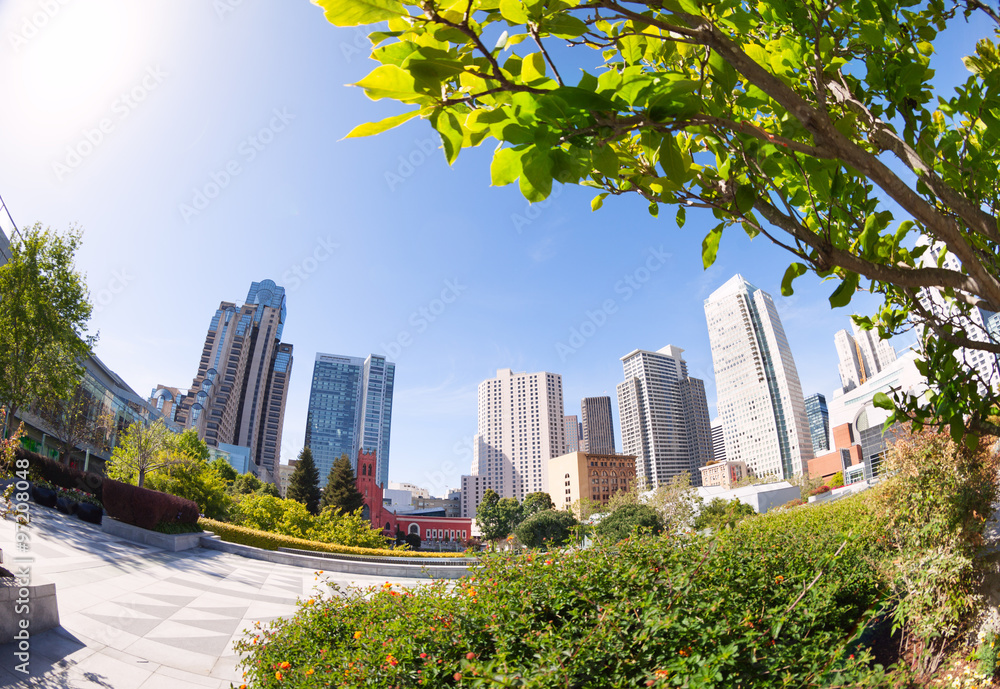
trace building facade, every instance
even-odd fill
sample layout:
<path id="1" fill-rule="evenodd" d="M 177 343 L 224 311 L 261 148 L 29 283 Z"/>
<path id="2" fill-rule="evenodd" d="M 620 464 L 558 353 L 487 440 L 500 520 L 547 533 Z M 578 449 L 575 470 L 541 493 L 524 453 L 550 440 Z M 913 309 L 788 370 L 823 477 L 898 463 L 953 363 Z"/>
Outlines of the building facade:
<path id="1" fill-rule="evenodd" d="M 566 415 L 564 418 L 564 431 L 566 439 L 566 452 L 574 452 L 579 451 L 581 439 L 578 430 L 580 427 L 580 423 L 576 415 Z"/>
<path id="2" fill-rule="evenodd" d="M 613 454 L 617 451 L 611 403 L 611 399 L 608 395 L 607 396 L 589 397 L 581 399 L 581 412 L 582 442 L 579 450 L 586 452 Z"/>
<path id="3" fill-rule="evenodd" d="M 510 369 L 499 369 L 495 378 L 481 382 L 478 391 L 478 414 L 477 433 L 474 439 L 472 474 L 483 480 L 483 488 L 491 488 L 501 497 L 512 497 L 522 500 L 530 493 L 548 490 L 546 463 L 553 457 L 561 455 L 566 443 L 561 375 L 546 372 L 530 373 L 515 373 Z M 475 513 L 479 500 L 470 503 L 463 510 L 464 514 Z"/>
<path id="4" fill-rule="evenodd" d="M 578 451 L 553 458 L 548 462 L 548 481 L 550 498 L 557 509 L 568 509 L 583 497 L 597 503 L 605 505 L 614 493 L 630 491 L 635 486 L 636 474 L 636 456 L 627 455 L 587 453 Z"/>
<path id="5" fill-rule="evenodd" d="M 622 358 L 625 380 L 617 386 L 617 390 L 624 452 L 636 457 L 636 476 L 648 488 L 655 488 L 677 474 L 688 473 L 694 486 L 700 485 L 700 468 L 713 459 L 710 423 L 703 381 L 689 376 L 681 348 L 669 345 L 656 352 L 636 349 Z"/>
<path id="6" fill-rule="evenodd" d="M 279 462 L 283 419 L 293 358 L 293 345 L 280 341 L 287 312 L 285 290 L 269 279 L 252 283 L 245 304 L 222 302 L 210 323 L 197 373 L 187 393 L 162 385 L 157 386 L 150 401 L 160 409 L 167 409 L 173 422 L 183 429 L 194 428 L 209 447 L 218 447 L 222 443 L 248 448 L 253 465 L 251 470 L 264 481 L 276 482 Z"/>
<path id="7" fill-rule="evenodd" d="M 863 330 L 852 322 L 852 330 L 850 334 L 846 329 L 835 332 L 834 341 L 839 361 L 838 366 L 843 388 L 848 391 L 862 384 L 892 364 L 896 359 L 896 353 L 889 342 L 879 339 L 876 332 Z"/>
<path id="8" fill-rule="evenodd" d="M 388 486 L 391 420 L 395 365 L 382 356 L 373 354 L 365 358 L 317 353 L 314 365 L 307 415 L 305 445 L 311 449 L 320 477 L 320 484 L 324 487 L 329 472 L 337 458 L 344 454 L 352 460 L 352 468 L 357 472 L 356 461 L 360 450 L 375 451 L 377 467 L 376 480 L 383 488 Z"/>
<path id="9" fill-rule="evenodd" d="M 701 478 L 701 485 L 705 487 L 720 486 L 728 490 L 732 488 L 749 475 L 745 462 L 741 461 L 716 460 L 706 466 L 700 468 Z"/>
<path id="10" fill-rule="evenodd" d="M 820 393 L 816 393 L 804 399 L 814 457 L 829 450 L 830 445 L 829 440 L 830 430 L 828 409 L 825 396 Z"/>
<path id="11" fill-rule="evenodd" d="M 714 461 L 726 461 L 724 432 L 722 424 L 720 419 L 717 417 L 711 421 L 711 431 L 713 454 Z"/>
<path id="12" fill-rule="evenodd" d="M 785 333 L 772 298 L 737 274 L 706 299 L 704 304 L 712 352 L 717 392 L 717 407 L 724 431 L 727 460 L 743 460 L 754 476 L 773 475 L 786 480 L 807 470 L 806 462 L 813 457 L 810 434 L 801 385 Z"/>

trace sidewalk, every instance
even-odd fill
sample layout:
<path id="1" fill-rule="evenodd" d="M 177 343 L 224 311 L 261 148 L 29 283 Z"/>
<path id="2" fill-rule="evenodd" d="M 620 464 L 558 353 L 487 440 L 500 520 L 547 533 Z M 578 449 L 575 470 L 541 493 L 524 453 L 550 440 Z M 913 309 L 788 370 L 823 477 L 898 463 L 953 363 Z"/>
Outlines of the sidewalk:
<path id="1" fill-rule="evenodd" d="M 313 570 L 252 560 L 229 554 L 197 548 L 176 553 L 124 541 L 101 532 L 100 528 L 33 504 L 30 551 L 33 577 L 56 583 L 61 627 L 30 637 L 30 676 L 16 671 L 15 644 L 0 645 L 0 687 L 30 687 L 88 689 L 175 689 L 179 687 L 227 688 L 242 682 L 233 645 L 255 621 L 263 622 L 293 613 L 296 599 L 310 595 L 315 585 L 331 580 L 342 586 L 384 584 L 385 578 L 325 572 L 319 575 Z M 0 539 L 7 561 L 14 557 L 14 523 L 0 519 Z M 428 582 L 424 580 L 391 578 L 391 582 L 407 586 Z"/>

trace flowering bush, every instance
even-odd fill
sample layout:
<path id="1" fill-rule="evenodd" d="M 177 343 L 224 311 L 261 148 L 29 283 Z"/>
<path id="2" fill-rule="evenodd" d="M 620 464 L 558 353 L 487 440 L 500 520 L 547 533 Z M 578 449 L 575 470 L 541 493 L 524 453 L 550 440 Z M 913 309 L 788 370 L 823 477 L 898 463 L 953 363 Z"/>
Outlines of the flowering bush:
<path id="1" fill-rule="evenodd" d="M 634 538 L 589 549 L 537 554 L 491 554 L 464 580 L 409 589 L 391 585 L 343 591 L 334 585 L 300 604 L 294 616 L 258 627 L 237 644 L 248 687 L 255 689 L 286 687 L 570 687 L 877 686 L 885 682 L 881 667 L 870 665 L 870 654 L 851 643 L 880 596 L 873 560 L 881 552 L 883 533 L 862 499 L 853 498 L 805 510 L 798 510 L 746 520 L 714 537 L 693 534 Z"/>
<path id="2" fill-rule="evenodd" d="M 815 496 L 830 492 L 831 492 L 832 488 L 828 485 L 822 485 L 810 491 L 809 494 L 811 496 Z"/>

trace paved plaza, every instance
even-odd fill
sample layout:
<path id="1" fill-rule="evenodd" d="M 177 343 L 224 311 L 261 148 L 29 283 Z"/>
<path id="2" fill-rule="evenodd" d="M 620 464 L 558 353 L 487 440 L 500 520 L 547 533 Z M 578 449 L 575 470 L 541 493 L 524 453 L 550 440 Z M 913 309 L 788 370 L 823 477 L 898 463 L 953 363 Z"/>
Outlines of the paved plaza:
<path id="1" fill-rule="evenodd" d="M 61 626 L 31 637 L 30 676 L 16 671 L 15 644 L 0 645 L 0 687 L 30 687 L 88 689 L 176 689 L 180 687 L 227 688 L 242 682 L 233 645 L 257 621 L 263 622 L 293 613 L 297 598 L 310 596 L 316 585 L 326 581 L 363 586 L 385 583 L 385 578 L 324 572 L 318 575 L 314 570 L 253 560 L 234 555 L 200 548 L 175 553 L 124 541 L 78 519 L 32 504 L 31 550 L 33 579 L 56 583 Z M 14 523 L 0 519 L 0 539 L 7 562 L 14 556 Z M 407 587 L 428 581 L 394 577 L 389 580 Z"/>

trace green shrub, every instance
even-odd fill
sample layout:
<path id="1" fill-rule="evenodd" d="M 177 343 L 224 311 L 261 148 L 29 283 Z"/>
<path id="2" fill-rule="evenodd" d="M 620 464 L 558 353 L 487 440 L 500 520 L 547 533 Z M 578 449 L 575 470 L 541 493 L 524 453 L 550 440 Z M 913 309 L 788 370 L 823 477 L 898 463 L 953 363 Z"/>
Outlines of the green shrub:
<path id="1" fill-rule="evenodd" d="M 756 514 L 752 507 L 735 499 L 729 501 L 719 498 L 715 498 L 703 507 L 694 522 L 694 528 L 699 531 L 706 528 L 719 529 L 734 526 L 742 520 Z"/>
<path id="2" fill-rule="evenodd" d="M 571 536 L 573 527 L 577 526 L 578 522 L 570 512 L 547 509 L 531 515 L 517 526 L 515 533 L 521 543 L 531 548 L 555 547 L 565 544 Z"/>
<path id="3" fill-rule="evenodd" d="M 274 620 L 237 643 L 248 685 L 254 689 L 322 687 L 524 687 L 532 689 L 567 687 L 760 687 L 883 686 L 882 668 L 869 666 L 871 655 L 850 645 L 868 609 L 879 600 L 878 575 L 870 560 L 880 552 L 879 534 L 864 504 L 853 498 L 836 503 L 747 520 L 717 536 L 681 535 L 634 539 L 552 554 L 489 555 L 462 581 L 400 590 L 390 585 L 342 591 L 335 586 L 300 604 L 293 618 Z"/>
<path id="4" fill-rule="evenodd" d="M 844 486 L 844 475 L 842 471 L 836 473 L 829 479 L 828 484 L 831 488 L 838 488 Z"/>
<path id="5" fill-rule="evenodd" d="M 623 504 L 601 520 L 595 529 L 595 534 L 600 538 L 613 541 L 619 541 L 631 537 L 637 532 L 659 534 L 663 531 L 663 520 L 655 509 L 647 505 L 641 504 Z"/>
<path id="6" fill-rule="evenodd" d="M 420 553 L 407 550 L 379 549 L 346 546 L 303 539 L 254 529 L 242 526 L 201 518 L 198 523 L 203 529 L 213 532 L 225 541 L 271 550 L 276 550 L 281 547 L 334 553 L 380 557 L 420 557 L 424 558 L 455 557 L 465 557 L 465 553 Z"/>

